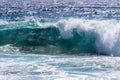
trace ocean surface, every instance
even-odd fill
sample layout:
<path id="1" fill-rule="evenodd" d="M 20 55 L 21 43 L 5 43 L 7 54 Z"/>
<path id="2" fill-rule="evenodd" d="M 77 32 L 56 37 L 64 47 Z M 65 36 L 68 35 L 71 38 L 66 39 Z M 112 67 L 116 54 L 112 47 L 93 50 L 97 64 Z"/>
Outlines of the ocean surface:
<path id="1" fill-rule="evenodd" d="M 120 0 L 62 0 L 0 0 L 0 80 L 119 80 L 120 70 Z"/>

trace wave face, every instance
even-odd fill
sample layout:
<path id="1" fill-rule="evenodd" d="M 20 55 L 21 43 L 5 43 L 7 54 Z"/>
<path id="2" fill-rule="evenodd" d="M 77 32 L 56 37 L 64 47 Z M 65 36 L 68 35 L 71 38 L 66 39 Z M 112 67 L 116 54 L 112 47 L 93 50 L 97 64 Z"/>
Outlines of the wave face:
<path id="1" fill-rule="evenodd" d="M 6 49 L 5 52 L 13 47 L 13 50 L 26 52 L 43 53 L 59 54 L 57 53 L 78 54 L 88 53 L 93 54 L 101 54 L 112 55 L 116 56 L 120 55 L 120 31 L 120 24 L 119 20 L 112 19 L 110 20 L 94 20 L 75 18 L 66 18 L 64 19 L 53 20 L 47 19 L 27 19 L 23 21 L 0 21 L 0 45 L 3 47 L 0 47 L 0 50 Z M 16 47 L 19 49 L 14 49 Z"/>

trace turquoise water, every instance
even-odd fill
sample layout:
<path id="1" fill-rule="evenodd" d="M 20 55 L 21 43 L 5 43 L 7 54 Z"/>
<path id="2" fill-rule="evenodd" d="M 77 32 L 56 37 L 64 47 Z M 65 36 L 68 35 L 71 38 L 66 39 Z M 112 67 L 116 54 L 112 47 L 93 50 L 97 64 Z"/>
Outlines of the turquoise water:
<path id="1" fill-rule="evenodd" d="M 120 53 L 119 48 L 120 50 L 119 43 L 120 39 L 119 38 L 119 23 L 120 25 L 119 20 L 112 19 L 110 20 L 93 20 L 85 19 L 71 18 L 67 18 L 69 19 L 53 20 L 52 20 L 41 22 L 41 19 L 39 20 L 13 21 L 1 21 L 0 38 L 0 79 L 3 80 L 57 80 L 119 80 L 120 70 L 120 60 L 119 55 Z"/>
<path id="2" fill-rule="evenodd" d="M 53 19 L 31 19 L 27 18 L 27 20 L 21 20 L 23 21 L 17 20 L 19 21 L 13 21 L 1 20 L 0 29 L 0 43 L 1 47 L 5 47 L 3 46 L 7 45 L 11 47 L 16 47 L 20 53 L 24 53 L 41 54 L 60 54 L 87 55 L 107 55 L 111 56 L 111 55 L 115 56 L 119 56 L 120 52 L 119 50 L 120 48 L 119 41 L 120 43 L 119 35 L 120 37 L 120 26 L 119 28 L 120 23 L 119 20 L 113 19 L 99 20 L 101 19 L 95 19 L 89 20 L 91 19 L 73 18 L 64 18 L 55 20 Z"/>
<path id="3" fill-rule="evenodd" d="M 0 80 L 119 80 L 120 70 L 120 15 L 120 11 L 119 0 L 95 0 L 97 1 L 89 0 L 32 0 L 1 0 L 0 3 Z"/>

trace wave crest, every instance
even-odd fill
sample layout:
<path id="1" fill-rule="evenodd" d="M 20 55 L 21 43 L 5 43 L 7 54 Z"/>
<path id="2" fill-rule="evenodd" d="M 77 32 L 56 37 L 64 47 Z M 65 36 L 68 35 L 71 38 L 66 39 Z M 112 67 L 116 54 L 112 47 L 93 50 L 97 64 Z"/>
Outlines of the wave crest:
<path id="1" fill-rule="evenodd" d="M 65 53 L 69 52 L 74 53 L 105 53 L 105 54 L 117 56 L 120 55 L 120 38 L 119 40 L 120 34 L 120 24 L 119 20 L 113 20 L 115 19 L 107 20 L 90 20 L 75 18 L 69 18 L 67 19 L 53 20 L 49 20 L 45 19 L 28 21 L 16 22 L 7 22 L 7 24 L 1 25 L 0 33 L 1 39 L 0 44 L 3 45 L 8 44 L 12 44 L 22 46 L 38 46 L 44 48 L 44 49 L 49 48 L 52 46 L 51 51 L 56 48 L 55 54 L 57 51 L 61 53 Z M 12 27 L 9 26 L 12 25 Z M 48 51 L 49 53 L 49 50 Z"/>

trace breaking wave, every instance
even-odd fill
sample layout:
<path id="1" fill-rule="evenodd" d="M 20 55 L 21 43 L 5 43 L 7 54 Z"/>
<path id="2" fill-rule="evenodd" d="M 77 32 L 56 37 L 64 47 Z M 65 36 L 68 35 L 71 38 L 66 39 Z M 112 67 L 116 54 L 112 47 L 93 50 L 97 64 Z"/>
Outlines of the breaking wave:
<path id="1" fill-rule="evenodd" d="M 118 20 L 113 19 L 109 20 L 95 20 L 97 19 L 91 20 L 87 19 L 73 18 L 67 18 L 65 19 L 54 20 L 46 19 L 30 19 L 22 21 L 0 21 L 0 46 L 1 44 L 0 50 L 2 50 L 2 48 L 7 48 L 4 46 L 8 45 L 6 46 L 10 45 L 14 47 L 18 47 L 20 51 L 25 51 L 37 53 L 55 53 L 55 54 L 59 53 L 80 54 L 84 53 L 97 54 L 103 54 L 116 56 L 120 55 L 120 21 Z"/>

